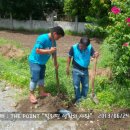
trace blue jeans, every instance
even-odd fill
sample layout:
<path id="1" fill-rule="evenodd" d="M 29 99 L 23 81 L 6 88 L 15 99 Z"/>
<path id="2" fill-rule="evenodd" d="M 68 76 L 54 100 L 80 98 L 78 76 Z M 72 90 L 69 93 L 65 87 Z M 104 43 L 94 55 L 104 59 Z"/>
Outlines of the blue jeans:
<path id="1" fill-rule="evenodd" d="M 73 84 L 75 92 L 75 97 L 76 101 L 80 101 L 81 98 L 86 98 L 87 96 L 88 91 L 89 87 L 89 81 L 88 70 L 84 70 L 84 71 L 73 68 L 72 72 Z M 82 87 L 81 91 L 80 89 L 80 82 L 82 86 Z"/>
<path id="2" fill-rule="evenodd" d="M 38 65 L 40 64 L 30 62 L 29 64 L 30 66 L 31 77 L 30 86 L 30 91 L 34 91 L 37 85 L 42 86 L 44 86 L 44 81 L 46 66 L 44 65 Z"/>

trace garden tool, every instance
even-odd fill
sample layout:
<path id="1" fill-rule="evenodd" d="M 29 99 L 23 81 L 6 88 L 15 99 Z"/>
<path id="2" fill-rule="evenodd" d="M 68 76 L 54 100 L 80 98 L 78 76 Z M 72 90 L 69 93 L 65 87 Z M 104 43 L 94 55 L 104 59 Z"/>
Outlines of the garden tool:
<path id="1" fill-rule="evenodd" d="M 57 94 L 58 96 L 60 92 L 59 81 L 58 70 L 55 66 L 55 70 L 56 78 L 57 88 L 58 94 Z M 54 66 L 58 65 L 57 64 L 57 56 L 56 52 L 52 54 L 54 59 Z M 55 47 L 56 46 L 54 42 L 54 38 L 52 30 L 52 28 L 50 28 L 50 30 L 52 38 L 52 47 Z"/>
<path id="2" fill-rule="evenodd" d="M 60 115 L 60 117 L 66 117 L 72 114 L 72 112 L 66 109 L 62 108 L 60 109 L 58 109 L 56 113 Z"/>
<path id="3" fill-rule="evenodd" d="M 94 91 L 94 89 L 95 85 L 94 85 L 96 73 L 97 59 L 96 57 L 95 60 L 93 70 L 92 83 L 92 92 L 90 96 L 94 103 L 98 104 L 99 102 L 99 101 Z"/>

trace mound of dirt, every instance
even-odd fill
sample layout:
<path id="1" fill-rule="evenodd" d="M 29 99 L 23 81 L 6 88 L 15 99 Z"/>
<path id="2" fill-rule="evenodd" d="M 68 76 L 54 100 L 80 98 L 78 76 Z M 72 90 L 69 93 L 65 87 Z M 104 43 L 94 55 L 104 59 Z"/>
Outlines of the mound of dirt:
<path id="1" fill-rule="evenodd" d="M 114 110 L 110 113 L 106 113 L 94 111 L 91 111 L 93 113 L 91 116 L 93 118 L 86 120 L 81 120 L 74 122 L 78 125 L 76 125 L 76 130 L 101 130 L 99 129 L 106 130 L 128 130 L 129 128 L 130 121 L 129 117 L 130 113 L 130 109 L 122 110 L 117 110 L 119 109 L 115 110 Z M 46 113 L 52 112 L 56 113 L 58 109 L 62 108 L 67 109 L 67 104 L 63 103 L 65 102 L 57 96 L 51 97 L 53 96 L 49 96 L 42 99 L 38 99 L 38 104 L 31 104 L 28 99 L 20 101 L 17 107 L 18 112 L 48 112 Z M 75 110 L 74 107 L 72 111 L 72 109 L 68 109 L 73 113 L 77 112 L 84 112 L 75 107 Z M 56 122 L 50 120 L 46 123 L 51 123 L 55 124 Z M 117 118 L 112 115 L 120 115 L 121 117 L 122 118 Z M 111 118 L 104 117 L 104 115 L 109 116 L 107 115 L 111 115 Z M 87 111 L 86 112 L 86 113 L 90 113 L 90 111 Z M 44 128 L 39 129 L 37 130 L 41 130 Z M 68 120 L 69 122 L 71 121 L 69 120 Z"/>
<path id="2" fill-rule="evenodd" d="M 38 104 L 34 104 L 30 103 L 29 99 L 21 100 L 18 105 L 17 108 L 18 111 L 23 112 L 56 112 L 58 109 L 63 108 L 67 108 L 67 104 L 57 96 L 51 97 L 53 96 L 47 96 L 49 97 L 39 98 L 38 99 Z"/>
<path id="3" fill-rule="evenodd" d="M 20 49 L 15 47 L 15 46 L 7 44 L 5 45 L 0 46 L 0 52 L 2 55 L 3 56 L 7 58 L 18 58 L 23 56 L 24 55 L 24 51 Z"/>

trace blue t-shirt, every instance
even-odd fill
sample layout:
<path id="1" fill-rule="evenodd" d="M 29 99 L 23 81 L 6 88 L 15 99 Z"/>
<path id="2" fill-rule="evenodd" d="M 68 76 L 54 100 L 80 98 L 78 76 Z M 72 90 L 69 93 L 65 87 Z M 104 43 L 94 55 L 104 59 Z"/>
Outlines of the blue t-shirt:
<path id="1" fill-rule="evenodd" d="M 95 52 L 91 44 L 89 44 L 89 46 L 84 50 L 80 50 L 78 46 L 80 44 L 76 43 L 78 44 L 74 44 L 71 48 L 69 52 L 69 56 L 72 57 L 73 57 L 73 62 L 72 63 L 74 68 L 76 68 L 82 70 L 86 70 L 87 69 L 90 62 L 90 57 L 93 56 L 94 52 Z"/>
<path id="2" fill-rule="evenodd" d="M 41 36 L 40 34 L 36 40 L 36 42 L 29 56 L 29 61 L 33 63 L 36 63 L 41 65 L 45 65 L 49 59 L 51 55 L 49 54 L 38 54 L 36 51 L 36 49 L 50 49 L 52 47 L 52 43 L 51 39 L 50 39 L 48 34 L 42 34 Z M 56 42 L 54 42 L 54 43 L 56 47 Z"/>

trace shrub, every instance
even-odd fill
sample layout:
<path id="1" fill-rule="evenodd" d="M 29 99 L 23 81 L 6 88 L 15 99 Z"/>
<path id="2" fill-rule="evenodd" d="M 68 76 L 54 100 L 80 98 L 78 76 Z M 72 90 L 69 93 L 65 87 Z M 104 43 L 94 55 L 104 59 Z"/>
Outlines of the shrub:
<path id="1" fill-rule="evenodd" d="M 128 7 L 128 6 L 130 3 L 130 1 L 128 0 L 124 1 L 118 0 L 119 1 L 115 0 L 112 3 L 113 7 L 112 8 L 110 13 L 109 11 L 109 18 L 111 22 L 111 26 L 110 24 L 106 29 L 107 33 L 108 33 L 108 37 L 104 40 L 104 44 L 109 44 L 110 48 L 111 53 L 112 51 L 113 57 L 112 62 L 111 67 L 112 65 L 112 70 L 114 78 L 113 79 L 117 81 L 119 84 L 127 86 L 130 86 L 129 74 L 130 72 L 130 44 L 129 46 L 130 40 L 130 14 L 130 10 Z"/>

